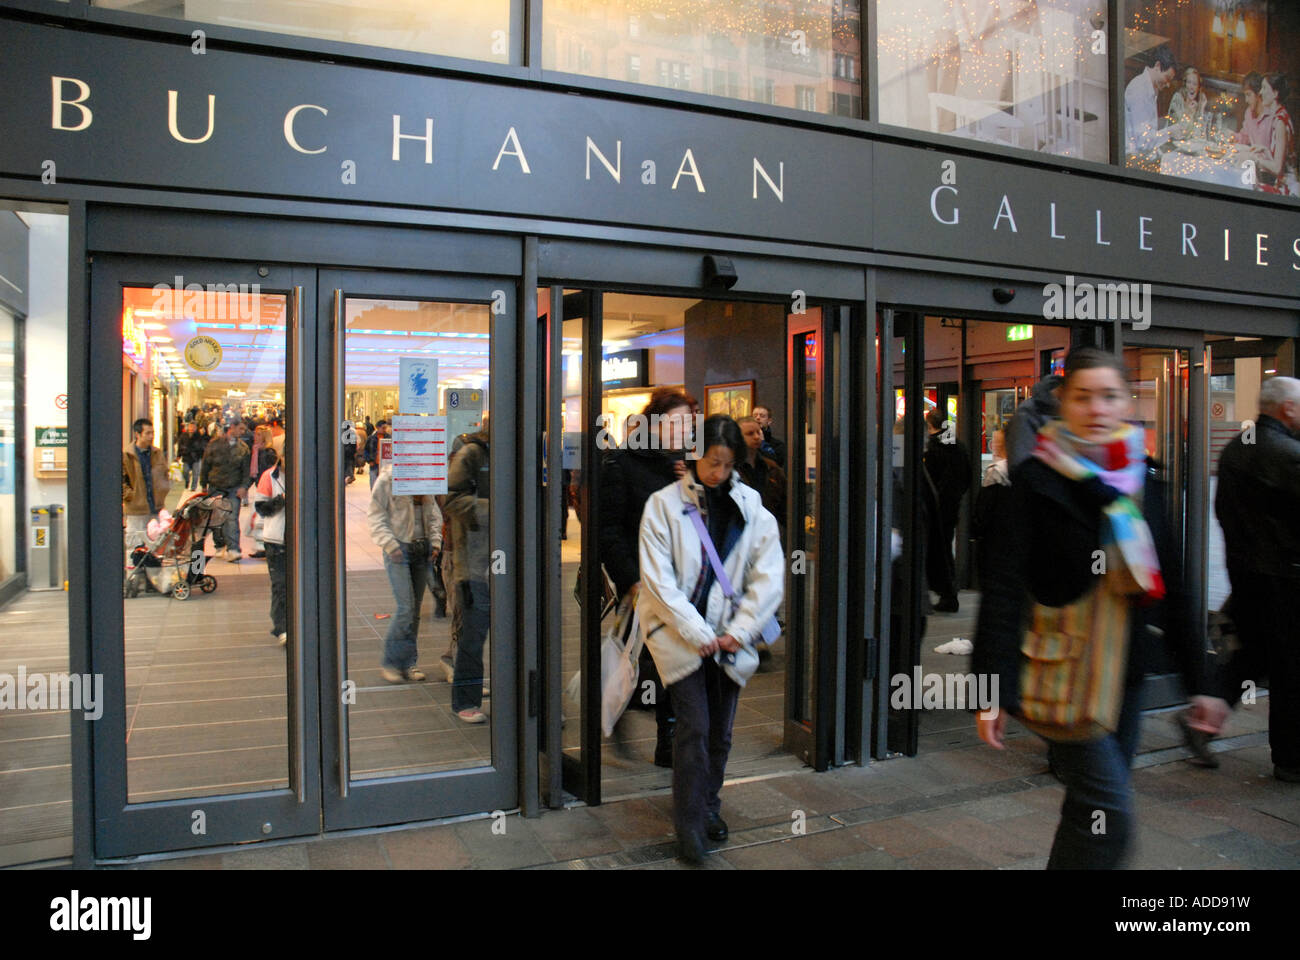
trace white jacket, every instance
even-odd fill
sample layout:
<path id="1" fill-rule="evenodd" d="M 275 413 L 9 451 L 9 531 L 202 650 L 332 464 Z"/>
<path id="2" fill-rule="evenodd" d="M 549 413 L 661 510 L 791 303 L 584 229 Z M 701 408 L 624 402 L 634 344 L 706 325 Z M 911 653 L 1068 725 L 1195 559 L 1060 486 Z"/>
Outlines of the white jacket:
<path id="1" fill-rule="evenodd" d="M 731 496 L 745 521 L 741 537 L 722 563 L 741 602 L 734 615 L 720 585 L 715 578 L 706 603 L 707 616 L 702 618 L 689 599 L 709 562 L 693 522 L 684 508 L 695 504 L 707 529 L 705 488 L 690 474 L 650 496 L 642 515 L 639 543 L 641 585 L 637 606 L 641 631 L 665 686 L 681 680 L 702 666 L 701 648 L 725 633 L 750 646 L 761 638 L 763 626 L 776 614 L 784 593 L 784 559 L 776 519 L 762 505 L 760 493 L 743 483 L 734 470 L 729 480 Z"/>
<path id="2" fill-rule="evenodd" d="M 408 544 L 417 539 L 428 540 L 433 551 L 437 551 L 441 546 L 443 518 L 432 494 L 424 497 L 423 510 L 418 516 L 415 507 L 415 496 L 392 495 L 392 470 L 388 464 L 381 471 L 372 490 L 367 514 L 371 540 L 386 553 L 396 548 L 399 543 Z"/>

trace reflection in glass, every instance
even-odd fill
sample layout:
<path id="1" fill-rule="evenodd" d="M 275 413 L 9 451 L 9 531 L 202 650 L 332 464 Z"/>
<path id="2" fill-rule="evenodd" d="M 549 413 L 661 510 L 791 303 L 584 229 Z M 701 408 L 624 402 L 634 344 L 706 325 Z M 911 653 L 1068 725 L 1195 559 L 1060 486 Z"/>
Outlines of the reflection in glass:
<path id="1" fill-rule="evenodd" d="M 351 777 L 361 779 L 479 766 L 491 763 L 490 690 L 487 650 L 491 622 L 488 562 L 490 537 L 488 380 L 490 369 L 490 307 L 480 304 L 347 297 L 344 306 L 346 325 L 343 368 L 344 424 L 342 471 L 335 483 L 343 484 L 347 679 L 355 685 L 355 702 L 347 702 Z"/>
<path id="2" fill-rule="evenodd" d="M 681 6 L 653 0 L 550 0 L 543 6 L 543 67 L 549 69 L 702 93 L 854 118 L 862 115 L 862 79 L 859 1 L 855 0 L 797 0 L 781 3 L 758 0 L 706 0 Z"/>
<path id="3" fill-rule="evenodd" d="M 473 5 L 450 0 L 386 0 L 382 5 L 360 0 L 189 0 L 181 4 L 154 0 L 92 0 L 92 6 L 227 26 L 426 53 L 505 63 L 510 60 L 508 39 L 512 31 L 511 0 L 477 0 Z"/>
<path id="4" fill-rule="evenodd" d="M 1276 0 L 1226 4 L 1212 0 L 1185 0 L 1175 5 L 1155 0 L 1125 0 L 1125 158 L 1128 166 L 1166 175 L 1277 194 L 1300 195 L 1300 183 L 1297 179 L 1293 92 L 1300 69 L 1300 50 L 1294 40 L 1300 33 L 1300 4 Z"/>
<path id="5" fill-rule="evenodd" d="M 887 123 L 1055 154 L 1105 162 L 1108 158 L 1108 107 L 1104 20 L 1091 0 L 877 0 L 880 121 Z"/>
<path id="6" fill-rule="evenodd" d="M 286 648 L 288 627 L 282 570 L 269 555 L 277 537 L 284 543 L 283 500 L 293 495 L 293 484 L 278 484 L 280 509 L 269 517 L 256 510 L 257 488 L 282 460 L 286 418 L 285 370 L 289 298 L 214 283 L 205 294 L 160 286 L 124 288 L 122 302 L 122 445 L 126 719 L 128 800 L 132 802 L 287 788 Z"/>

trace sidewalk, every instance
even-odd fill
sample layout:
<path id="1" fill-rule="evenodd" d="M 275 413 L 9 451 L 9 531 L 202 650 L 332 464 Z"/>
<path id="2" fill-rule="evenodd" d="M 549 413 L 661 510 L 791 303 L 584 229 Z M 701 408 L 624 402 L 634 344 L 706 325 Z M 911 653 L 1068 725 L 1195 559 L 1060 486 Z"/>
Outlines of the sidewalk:
<path id="1" fill-rule="evenodd" d="M 1041 743 L 1028 736 L 1010 740 L 1002 753 L 980 745 L 816 773 L 810 771 L 730 783 L 723 790 L 723 814 L 731 829 L 730 840 L 706 859 L 708 869 L 1043 869 L 1064 791 L 1046 771 Z M 591 808 L 575 806 L 527 820 L 515 815 L 434 826 L 123 865 L 127 869 L 571 869 L 683 869 L 675 859 L 670 795 L 660 793 Z M 1211 772 L 1186 764 L 1187 750 L 1172 743 L 1170 714 L 1145 717 L 1143 742 L 1153 750 L 1138 757 L 1134 770 L 1139 826 L 1133 869 L 1300 869 L 1300 786 L 1274 780 L 1266 739 L 1267 698 L 1256 707 L 1239 710 L 1217 748 L 1222 767 Z"/>

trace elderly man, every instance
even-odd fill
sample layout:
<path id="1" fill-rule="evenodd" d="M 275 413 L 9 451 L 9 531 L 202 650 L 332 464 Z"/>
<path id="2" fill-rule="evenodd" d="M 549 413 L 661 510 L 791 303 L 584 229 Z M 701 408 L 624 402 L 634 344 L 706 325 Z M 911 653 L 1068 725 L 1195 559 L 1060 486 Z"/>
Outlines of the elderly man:
<path id="1" fill-rule="evenodd" d="M 1227 568 L 1232 589 L 1231 608 L 1242 645 L 1224 669 L 1220 687 L 1230 704 L 1241 698 L 1245 684 L 1267 674 L 1270 697 L 1270 741 L 1275 776 L 1284 782 L 1300 783 L 1300 628 L 1293 601 L 1300 586 L 1300 439 L 1300 379 L 1277 377 L 1264 381 L 1259 394 L 1259 417 L 1254 427 L 1233 438 L 1224 449 L 1219 462 L 1215 511 L 1224 534 Z"/>

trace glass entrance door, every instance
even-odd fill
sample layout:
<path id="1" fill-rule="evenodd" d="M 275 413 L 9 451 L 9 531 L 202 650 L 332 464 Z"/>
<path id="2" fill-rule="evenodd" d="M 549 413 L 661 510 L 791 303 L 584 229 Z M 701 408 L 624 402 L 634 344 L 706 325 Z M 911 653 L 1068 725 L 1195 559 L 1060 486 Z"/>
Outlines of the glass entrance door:
<path id="1" fill-rule="evenodd" d="M 324 824 L 328 830 L 511 808 L 516 805 L 514 599 L 521 562 L 514 540 L 515 429 L 513 381 L 516 288 L 503 280 L 321 270 L 318 293 L 327 350 L 322 350 L 317 403 L 322 487 L 321 531 L 322 635 L 321 703 L 324 752 Z"/>
<path id="2" fill-rule="evenodd" d="M 91 435 L 90 541 L 96 545 L 98 574 L 91 581 L 93 668 L 103 680 L 102 715 L 94 721 L 96 856 L 108 857 L 315 833 L 321 820 L 315 698 L 315 526 L 308 517 L 315 494 L 312 470 L 285 486 L 273 518 L 253 510 L 260 467 L 278 464 L 293 478 L 310 446 L 304 423 L 310 416 L 313 349 L 314 272 L 292 267 L 98 256 L 92 273 L 89 385 L 94 404 L 120 404 L 119 417 L 103 417 Z"/>

